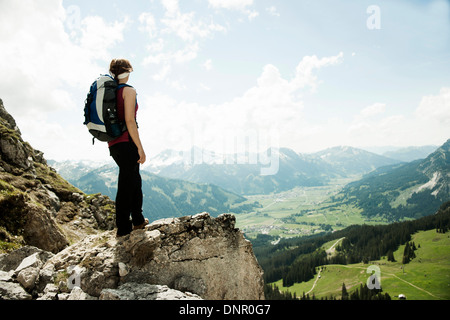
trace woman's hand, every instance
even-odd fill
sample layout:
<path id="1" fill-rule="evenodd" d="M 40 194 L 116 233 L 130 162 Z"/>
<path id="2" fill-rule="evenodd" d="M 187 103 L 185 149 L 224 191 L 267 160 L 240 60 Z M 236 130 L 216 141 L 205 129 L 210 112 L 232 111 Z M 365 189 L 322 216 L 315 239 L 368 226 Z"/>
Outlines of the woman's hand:
<path id="1" fill-rule="evenodd" d="M 146 161 L 146 156 L 144 151 L 141 147 L 139 150 L 138 148 L 138 153 L 140 158 L 139 159 L 137 162 L 140 164 L 144 164 Z"/>

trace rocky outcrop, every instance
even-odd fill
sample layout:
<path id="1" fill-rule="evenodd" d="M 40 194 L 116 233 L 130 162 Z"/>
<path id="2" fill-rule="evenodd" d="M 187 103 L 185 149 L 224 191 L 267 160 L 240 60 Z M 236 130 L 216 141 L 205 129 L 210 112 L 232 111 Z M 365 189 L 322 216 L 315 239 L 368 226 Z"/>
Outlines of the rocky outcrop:
<path id="1" fill-rule="evenodd" d="M 25 247 L 0 258 L 0 267 L 4 280 L 0 280 L 0 296 L 13 299 L 89 299 L 112 300 L 161 299 L 256 300 L 264 299 L 262 271 L 253 253 L 251 243 L 245 239 L 242 232 L 235 228 L 235 217 L 226 213 L 214 219 L 207 213 L 197 215 L 157 221 L 149 225 L 143 230 L 137 230 L 122 238 L 116 238 L 114 231 L 107 231 L 97 235 L 92 235 L 54 255 L 36 248 Z M 15 289 L 7 291 L 7 285 Z"/>
<path id="2" fill-rule="evenodd" d="M 8 255 L 5 254 L 0 257 L 0 300 L 30 300 L 34 299 L 41 300 L 96 300 L 99 298 L 93 297 L 86 293 L 78 286 L 74 286 L 69 290 L 67 284 L 59 278 L 55 278 L 53 283 L 48 283 L 43 290 L 39 291 L 38 283 L 41 269 L 44 264 L 53 254 L 41 250 L 35 247 L 25 246 Z M 166 286 L 131 283 L 127 283 L 116 289 L 106 289 L 102 291 L 101 300 L 183 300 L 187 299 L 192 300 L 202 299 L 194 294 L 186 293 L 171 289 Z M 59 286 L 54 284 L 58 282 Z"/>
<path id="3" fill-rule="evenodd" d="M 114 228 L 114 202 L 102 195 L 86 195 L 78 189 L 74 187 L 57 174 L 55 170 L 48 166 L 42 152 L 34 149 L 26 142 L 22 140 L 21 134 L 14 119 L 6 110 L 1 99 L 0 102 L 0 251 L 7 251 L 25 245 L 30 245 L 55 253 L 90 234 L 103 230 L 110 230 Z"/>

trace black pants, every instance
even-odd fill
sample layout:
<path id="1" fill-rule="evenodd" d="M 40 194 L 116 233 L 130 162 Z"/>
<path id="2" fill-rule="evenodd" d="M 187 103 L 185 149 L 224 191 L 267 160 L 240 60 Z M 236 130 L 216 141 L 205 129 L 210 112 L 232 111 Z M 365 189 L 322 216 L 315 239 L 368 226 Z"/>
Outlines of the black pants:
<path id="1" fill-rule="evenodd" d="M 139 164 L 137 163 L 139 156 L 136 145 L 132 141 L 128 142 L 119 143 L 110 147 L 110 153 L 113 158 L 119 167 L 118 188 L 115 202 L 116 204 L 116 217 L 117 235 L 121 236 L 131 233 L 133 225 L 137 226 L 144 222 L 144 218 L 142 212 L 143 195 L 142 192 L 142 182 L 139 170 Z"/>

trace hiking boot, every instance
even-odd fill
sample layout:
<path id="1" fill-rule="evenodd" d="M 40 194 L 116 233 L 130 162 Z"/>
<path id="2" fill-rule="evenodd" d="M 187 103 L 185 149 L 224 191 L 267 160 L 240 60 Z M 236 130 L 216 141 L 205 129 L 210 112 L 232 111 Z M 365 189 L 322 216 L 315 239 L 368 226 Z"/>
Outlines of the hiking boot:
<path id="1" fill-rule="evenodd" d="M 122 234 L 116 233 L 116 239 L 123 239 L 131 233 Z"/>
<path id="2" fill-rule="evenodd" d="M 134 230 L 145 229 L 145 226 L 149 224 L 149 220 L 146 218 L 145 218 L 143 223 L 137 226 L 133 226 L 133 232 Z"/>

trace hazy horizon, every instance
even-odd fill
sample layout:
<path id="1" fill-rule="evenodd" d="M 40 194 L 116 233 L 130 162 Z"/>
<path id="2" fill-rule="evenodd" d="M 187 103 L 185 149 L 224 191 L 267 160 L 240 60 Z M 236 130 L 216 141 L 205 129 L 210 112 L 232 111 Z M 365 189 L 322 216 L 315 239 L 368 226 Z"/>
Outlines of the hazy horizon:
<path id="1" fill-rule="evenodd" d="M 346 146 L 342 145 L 340 146 L 333 146 L 322 149 L 312 152 L 303 153 L 287 147 L 280 147 L 281 150 L 283 148 L 292 150 L 300 155 L 311 155 L 329 149 L 341 147 L 349 147 L 373 153 L 382 156 L 388 157 L 384 153 L 393 151 L 397 151 L 406 149 L 411 148 L 438 148 L 441 146 L 435 145 L 411 146 L 402 147 L 390 146 L 377 146 L 364 148 L 362 147 Z M 89 158 L 81 159 L 66 159 L 58 160 L 50 158 L 45 158 L 49 161 L 54 161 L 58 163 L 71 162 L 75 163 L 88 162 L 92 162 L 97 164 L 109 163 L 114 164 L 113 158 L 107 158 L 93 161 Z M 150 161 L 161 154 L 168 151 L 172 151 L 178 153 L 189 153 L 193 148 L 197 148 L 197 146 L 192 146 L 190 148 L 183 150 L 166 149 L 154 154 L 152 154 L 148 157 L 147 162 L 144 167 L 151 165 Z M 199 148 L 201 150 L 207 152 L 214 152 L 217 156 L 226 155 L 232 155 L 229 153 L 225 154 L 211 150 Z M 245 151 L 240 154 L 245 154 L 248 152 Z"/>

